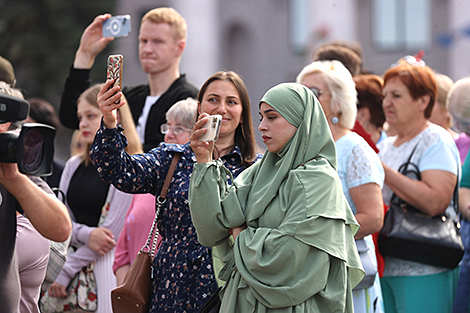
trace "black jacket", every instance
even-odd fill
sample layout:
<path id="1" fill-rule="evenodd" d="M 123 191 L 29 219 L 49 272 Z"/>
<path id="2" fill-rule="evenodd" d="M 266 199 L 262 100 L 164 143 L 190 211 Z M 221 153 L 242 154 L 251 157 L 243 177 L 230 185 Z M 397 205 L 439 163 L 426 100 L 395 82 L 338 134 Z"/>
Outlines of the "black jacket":
<path id="1" fill-rule="evenodd" d="M 145 136 L 143 146 L 145 152 L 157 146 L 165 137 L 160 131 L 160 125 L 166 122 L 165 114 L 170 107 L 178 101 L 183 100 L 189 97 L 196 99 L 197 95 L 198 89 L 192 85 L 188 83 L 183 73 L 170 87 L 164 94 L 162 94 L 150 110 L 145 129 Z M 75 69 L 71 67 L 63 90 L 59 112 L 59 116 L 61 123 L 67 127 L 74 129 L 78 129 L 79 123 L 77 116 L 77 100 L 81 93 L 90 86 L 90 70 Z M 145 103 L 146 97 L 150 94 L 149 85 L 141 85 L 134 87 L 124 87 L 123 92 L 127 99 L 136 125 L 141 114 Z"/>

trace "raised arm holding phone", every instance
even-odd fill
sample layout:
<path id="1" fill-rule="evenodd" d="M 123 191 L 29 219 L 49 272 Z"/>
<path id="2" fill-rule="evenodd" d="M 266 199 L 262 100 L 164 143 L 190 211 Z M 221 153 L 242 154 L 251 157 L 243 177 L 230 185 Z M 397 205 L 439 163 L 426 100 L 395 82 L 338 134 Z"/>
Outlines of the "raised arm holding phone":
<path id="1" fill-rule="evenodd" d="M 204 304 L 217 289 L 216 275 L 210 249 L 203 246 L 198 242 L 188 206 L 188 197 L 189 179 L 196 159 L 188 143 L 183 145 L 162 143 L 157 147 L 144 154 L 129 155 L 123 151 L 126 141 L 117 125 L 115 110 L 124 103 L 114 103 L 122 96 L 117 87 L 107 90 L 114 82 L 110 80 L 104 85 L 97 98 L 103 115 L 103 123 L 98 131 L 91 149 L 91 158 L 102 179 L 112 184 L 117 188 L 128 193 L 148 193 L 159 195 L 172 160 L 175 153 L 181 153 L 174 176 L 158 220 L 158 227 L 163 240 L 153 262 L 153 278 L 151 292 L 150 312 L 161 312 L 165 310 L 172 312 L 199 312 Z M 249 96 L 245 86 L 239 75 L 233 72 L 218 72 L 210 77 L 203 85 L 198 95 L 198 110 L 204 120 L 207 115 L 218 114 L 222 116 L 219 138 L 214 144 L 216 148 L 213 157 L 222 161 L 235 177 L 260 157 L 255 154 L 254 132 L 251 119 Z"/>
<path id="2" fill-rule="evenodd" d="M 148 76 L 148 84 L 131 87 L 123 87 L 123 91 L 128 101 L 140 139 L 144 145 L 144 151 L 148 151 L 163 141 L 163 136 L 159 130 L 161 125 L 165 123 L 165 113 L 176 102 L 190 97 L 197 98 L 197 88 L 187 82 L 185 75 L 179 73 L 179 66 L 182 54 L 186 45 L 186 21 L 175 9 L 162 7 L 151 10 L 142 18 L 139 34 L 139 57 L 143 70 Z M 84 31 L 81 37 L 80 44 L 65 84 L 60 106 L 59 115 L 62 124 L 70 128 L 78 129 L 78 120 L 76 116 L 76 101 L 81 93 L 90 86 L 90 71 L 98 54 L 115 38 L 103 36 L 103 23 L 112 17 L 109 13 L 97 16 L 94 20 Z"/>

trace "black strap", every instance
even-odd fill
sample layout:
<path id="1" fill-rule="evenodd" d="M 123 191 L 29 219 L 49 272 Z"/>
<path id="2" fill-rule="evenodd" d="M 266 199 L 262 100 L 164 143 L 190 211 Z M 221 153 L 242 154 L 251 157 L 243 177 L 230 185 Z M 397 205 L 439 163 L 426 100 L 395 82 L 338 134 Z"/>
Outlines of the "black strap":
<path id="1" fill-rule="evenodd" d="M 419 144 L 419 142 L 413 149 L 407 161 L 400 166 L 398 170 L 401 173 L 406 176 L 410 173 L 414 174 L 416 176 L 417 180 L 421 180 L 421 173 L 418 167 L 415 163 L 411 162 L 412 157 Z M 457 181 L 454 190 L 453 197 L 452 202 L 453 200 L 453 207 L 456 214 L 458 215 L 459 211 L 458 210 L 458 197 L 459 175 L 459 169 L 457 166 Z M 396 201 L 396 199 L 399 199 L 394 192 L 391 199 L 391 202 Z M 408 204 L 407 203 L 407 207 L 412 209 L 413 210 L 418 210 Z M 408 169 L 408 166 L 412 166 L 411 170 Z M 404 201 L 400 199 L 401 202 L 405 203 Z"/>

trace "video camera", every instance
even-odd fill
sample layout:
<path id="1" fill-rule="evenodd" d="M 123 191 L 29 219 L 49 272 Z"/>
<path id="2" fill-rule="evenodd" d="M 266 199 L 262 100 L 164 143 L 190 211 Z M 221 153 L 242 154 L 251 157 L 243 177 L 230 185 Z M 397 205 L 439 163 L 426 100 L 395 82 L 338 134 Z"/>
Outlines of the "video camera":
<path id="1" fill-rule="evenodd" d="M 20 172 L 27 175 L 42 176 L 47 176 L 52 174 L 52 166 L 54 154 L 54 146 L 55 128 L 48 125 L 33 123 L 23 123 L 20 134 L 11 132 L 0 133 L 0 163 L 17 163 Z M 29 103 L 19 98 L 5 94 L 0 94 L 0 123 L 20 121 L 26 119 L 29 113 Z"/>

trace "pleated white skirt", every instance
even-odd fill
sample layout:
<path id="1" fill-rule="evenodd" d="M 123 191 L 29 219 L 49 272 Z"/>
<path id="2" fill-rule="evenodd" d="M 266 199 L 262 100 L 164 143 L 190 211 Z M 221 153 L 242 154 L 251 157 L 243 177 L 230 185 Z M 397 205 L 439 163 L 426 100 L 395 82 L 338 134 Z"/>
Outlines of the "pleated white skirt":
<path id="1" fill-rule="evenodd" d="M 98 307 L 96 313 L 112 313 L 111 298 L 111 290 L 116 287 L 116 278 L 112 270 L 112 266 L 114 261 L 114 256 L 115 250 L 114 248 L 96 261 L 94 265 L 94 270 L 97 286 L 97 291 Z"/>

